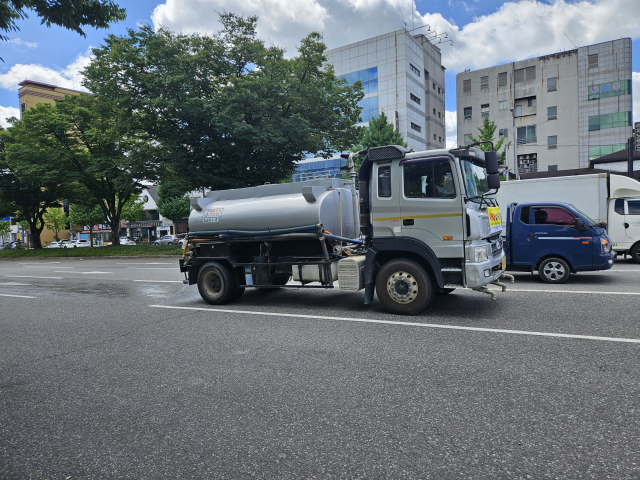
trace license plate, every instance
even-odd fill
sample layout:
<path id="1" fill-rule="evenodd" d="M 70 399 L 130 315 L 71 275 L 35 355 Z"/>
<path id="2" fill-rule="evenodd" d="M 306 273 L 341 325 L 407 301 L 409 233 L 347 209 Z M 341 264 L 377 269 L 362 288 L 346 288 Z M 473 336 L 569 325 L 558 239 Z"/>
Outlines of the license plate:
<path id="1" fill-rule="evenodd" d="M 502 268 L 503 270 L 506 269 L 506 257 L 504 257 L 502 261 Z"/>

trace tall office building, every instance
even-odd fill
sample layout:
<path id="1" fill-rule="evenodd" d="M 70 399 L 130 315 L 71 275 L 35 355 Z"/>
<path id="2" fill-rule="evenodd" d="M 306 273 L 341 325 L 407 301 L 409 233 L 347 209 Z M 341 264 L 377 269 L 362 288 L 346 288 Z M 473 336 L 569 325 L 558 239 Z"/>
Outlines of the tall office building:
<path id="1" fill-rule="evenodd" d="M 327 63 L 333 65 L 336 75 L 347 80 L 350 85 L 360 80 L 366 96 L 360 101 L 362 125 L 367 126 L 370 119 L 384 111 L 389 120 L 406 141 L 409 148 L 419 151 L 446 147 L 444 72 L 445 68 L 441 64 L 441 50 L 423 34 L 413 35 L 405 29 L 396 31 L 326 51 Z M 294 181 L 328 175 L 336 176 L 340 165 L 344 163 L 339 159 L 326 160 L 318 158 L 302 160 L 294 175 Z"/>
<path id="2" fill-rule="evenodd" d="M 517 135 L 517 158 L 519 173 L 573 169 L 588 167 L 591 160 L 625 149 L 626 142 L 632 133 L 632 92 L 631 39 L 626 38 L 474 71 L 466 71 L 457 75 L 456 84 L 457 112 L 457 139 L 459 144 L 470 143 L 470 135 L 476 136 L 486 116 L 496 123 L 496 139 L 504 135 L 512 144 L 509 150 L 509 167 L 513 171 L 515 150 L 513 146 L 514 130 Z"/>

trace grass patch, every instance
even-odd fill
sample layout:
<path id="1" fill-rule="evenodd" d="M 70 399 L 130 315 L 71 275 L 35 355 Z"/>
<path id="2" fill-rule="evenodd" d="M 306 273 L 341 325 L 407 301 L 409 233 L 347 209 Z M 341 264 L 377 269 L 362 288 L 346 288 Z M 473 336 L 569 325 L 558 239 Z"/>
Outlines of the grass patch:
<path id="1" fill-rule="evenodd" d="M 0 258 L 47 257 L 98 257 L 121 256 L 146 256 L 169 255 L 182 255 L 182 249 L 180 246 L 168 245 L 147 245 L 123 246 L 111 246 L 75 248 L 60 248 L 56 249 L 50 248 L 23 250 L 0 250 Z"/>

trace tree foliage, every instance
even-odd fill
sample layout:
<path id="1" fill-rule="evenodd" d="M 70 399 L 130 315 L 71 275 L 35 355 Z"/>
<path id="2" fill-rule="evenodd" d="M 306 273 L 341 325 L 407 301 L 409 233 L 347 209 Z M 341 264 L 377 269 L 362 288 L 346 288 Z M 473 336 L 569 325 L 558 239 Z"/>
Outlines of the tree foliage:
<path id="1" fill-rule="evenodd" d="M 0 221 L 0 243 L 4 243 L 4 237 L 11 232 L 11 225 L 9 221 Z"/>
<path id="2" fill-rule="evenodd" d="M 163 216 L 175 222 L 183 219 L 189 215 L 191 209 L 189 197 L 178 182 L 170 181 L 165 181 L 160 183 L 158 190 L 158 195 L 157 208 L 159 213 Z"/>
<path id="3" fill-rule="evenodd" d="M 126 19 L 126 10 L 120 7 L 111 0 L 0 0 L 0 31 L 11 32 L 19 31 L 16 21 L 28 18 L 27 10 L 32 10 L 42 19 L 41 23 L 49 27 L 54 24 L 76 32 L 85 37 L 87 37 L 82 27 L 87 26 L 98 28 L 108 28 L 111 23 Z M 10 40 L 7 36 L 0 34 L 0 40 L 6 41 Z"/>
<path id="4" fill-rule="evenodd" d="M 31 234 L 34 248 L 42 248 L 40 237 L 45 225 L 44 216 L 48 209 L 61 207 L 60 199 L 69 196 L 71 179 L 66 168 L 52 161 L 49 155 L 51 149 L 36 138 L 31 130 L 23 122 L 12 119 L 13 126 L 7 130 L 0 130 L 0 204 L 4 205 L 3 210 L 14 211 L 17 221 L 25 221 Z"/>
<path id="5" fill-rule="evenodd" d="M 132 198 L 136 198 L 142 187 L 141 179 L 156 180 L 159 171 L 156 164 L 151 161 L 151 145 L 144 139 L 127 129 L 123 110 L 106 98 L 89 95 L 79 95 L 57 100 L 55 105 L 40 104 L 24 113 L 23 118 L 19 123 L 31 132 L 32 141 L 41 149 L 46 149 L 46 163 L 65 170 L 70 179 L 84 187 L 85 197 L 83 203 L 92 203 L 99 206 L 103 213 L 105 223 L 111 227 L 114 237 L 114 244 L 118 245 L 118 233 L 124 205 Z"/>
<path id="6" fill-rule="evenodd" d="M 45 224 L 45 229 L 53 231 L 55 241 L 60 241 L 59 232 L 65 229 L 68 222 L 67 216 L 62 207 L 58 209 L 52 209 L 48 211 L 43 215 L 43 219 Z"/>
<path id="7" fill-rule="evenodd" d="M 89 235 L 90 247 L 93 247 L 93 231 L 97 225 L 105 221 L 103 210 L 98 205 L 94 204 L 93 205 L 84 203 L 86 204 L 71 204 L 69 207 L 69 222 L 73 225 L 84 227 L 86 226 L 89 231 Z"/>
<path id="8" fill-rule="evenodd" d="M 124 205 L 122 211 L 121 219 L 130 222 L 136 222 L 140 220 L 144 209 L 144 202 L 139 197 L 131 197 Z"/>
<path id="9" fill-rule="evenodd" d="M 496 128 L 496 125 L 494 121 L 490 121 L 488 117 L 484 117 L 483 124 L 478 128 L 479 134 L 477 138 L 472 135 L 469 136 L 473 142 L 484 141 L 489 141 L 493 142 Z M 499 151 L 502 147 L 506 137 L 501 137 L 494 145 L 495 151 Z M 476 148 L 486 151 L 491 151 L 491 146 L 485 143 L 477 146 Z M 499 163 L 504 163 L 505 157 L 505 152 L 502 151 Z"/>
<path id="10" fill-rule="evenodd" d="M 268 182 L 275 183 L 291 174 L 296 160 L 303 159 L 305 152 L 330 156 L 330 152 L 347 150 L 358 140 L 357 125 L 361 109 L 356 103 L 364 96 L 360 87 L 336 78 L 332 68 L 324 66 L 326 48 L 318 33 L 312 33 L 301 41 L 296 58 L 285 59 L 283 49 L 267 46 L 256 35 L 257 17 L 242 17 L 223 12 L 220 17 L 223 29 L 213 36 L 180 34 L 144 26 L 123 36 L 110 35 L 103 46 L 92 50 L 96 58 L 85 71 L 85 86 L 98 95 L 114 99 L 129 116 L 130 128 L 144 132 L 156 143 L 158 156 L 173 172 L 186 191 L 204 188 L 220 189 L 240 187 Z"/>

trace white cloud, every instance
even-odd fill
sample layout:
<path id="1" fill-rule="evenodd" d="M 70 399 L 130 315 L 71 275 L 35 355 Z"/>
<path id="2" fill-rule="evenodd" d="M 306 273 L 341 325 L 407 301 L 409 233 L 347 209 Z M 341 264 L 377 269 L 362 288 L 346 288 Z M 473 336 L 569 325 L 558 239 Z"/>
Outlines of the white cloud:
<path id="1" fill-rule="evenodd" d="M 446 111 L 445 114 L 446 136 L 446 146 L 448 149 L 453 148 L 457 146 L 457 111 Z"/>
<path id="2" fill-rule="evenodd" d="M 14 107 L 4 107 L 0 106 L 0 126 L 7 128 L 10 126 L 7 120 L 8 118 L 13 117 L 19 118 L 19 109 Z"/>
<path id="3" fill-rule="evenodd" d="M 412 12 L 406 0 L 301 0 L 293 2 L 286 0 L 166 0 L 152 13 L 152 21 L 157 28 L 162 24 L 175 31 L 210 33 L 220 28 L 217 11 L 227 11 L 239 14 L 255 14 L 259 16 L 258 33 L 267 43 L 287 47 L 290 56 L 295 54 L 295 47 L 310 30 L 322 31 L 326 45 L 332 48 L 402 28 L 405 21 L 409 29 L 414 25 L 429 24 L 436 32 L 446 32 L 453 45 L 442 43 L 443 63 L 451 72 L 487 67 L 500 63 L 574 48 L 565 35 L 578 45 L 586 45 L 622 37 L 640 37 L 640 23 L 632 12 L 638 12 L 637 0 L 584 0 L 572 2 L 558 0 L 547 3 L 534 0 L 507 1 L 493 13 L 478 17 L 466 25 L 458 26 L 438 13 L 420 15 L 416 10 Z"/>
<path id="4" fill-rule="evenodd" d="M 91 54 L 89 49 L 85 54 L 79 55 L 72 63 L 61 69 L 55 69 L 37 64 L 16 64 L 11 67 L 8 72 L 0 75 L 0 87 L 15 91 L 19 88 L 18 83 L 26 79 L 68 88 L 79 90 L 87 90 L 80 86 L 83 78 L 80 73 L 91 61 Z"/>
<path id="5" fill-rule="evenodd" d="M 39 45 L 35 42 L 31 42 L 25 41 L 19 38 L 13 38 L 15 39 L 11 39 L 7 42 L 20 46 L 25 46 L 29 48 L 35 48 Z"/>
<path id="6" fill-rule="evenodd" d="M 634 95 L 633 108 L 633 122 L 640 122 L 640 73 L 636 72 L 633 72 L 632 83 L 632 92 L 638 92 Z"/>

